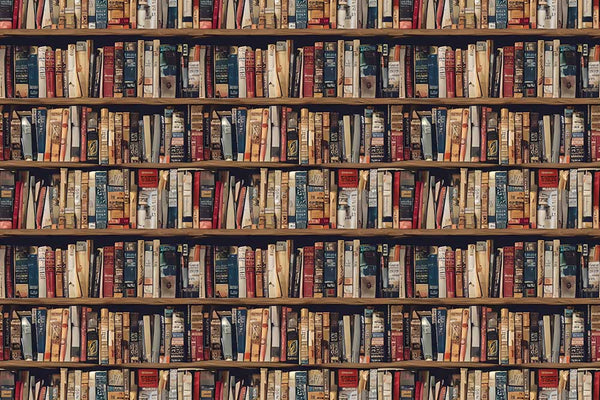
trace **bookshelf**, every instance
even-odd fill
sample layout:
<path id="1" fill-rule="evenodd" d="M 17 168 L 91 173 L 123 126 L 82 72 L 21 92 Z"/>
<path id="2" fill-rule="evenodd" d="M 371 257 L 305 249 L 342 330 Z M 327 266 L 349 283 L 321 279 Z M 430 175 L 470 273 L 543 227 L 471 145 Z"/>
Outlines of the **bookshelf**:
<path id="1" fill-rule="evenodd" d="M 386 240 L 395 243 L 445 243 L 458 246 L 465 242 L 553 240 L 600 242 L 600 229 L 585 228 L 531 229 L 387 229 L 371 228 L 347 229 L 194 229 L 159 228 L 149 229 L 0 229 L 0 244 L 32 243 L 41 246 L 50 243 L 71 244 L 77 241 L 91 240 L 105 242 L 160 239 L 166 241 L 186 240 L 201 244 L 232 242 L 241 246 L 243 240 L 267 244 L 286 239 L 304 242 L 320 242 L 337 239 Z M 385 298 L 341 297 L 305 298 L 290 297 L 218 298 L 172 298 L 150 297 L 0 298 L 0 305 L 12 310 L 25 310 L 34 308 L 87 307 L 95 309 L 148 311 L 174 309 L 191 311 L 191 306 L 203 306 L 210 312 L 248 308 L 330 310 L 363 313 L 368 309 L 386 310 L 391 321 L 391 306 L 402 306 L 409 315 L 409 325 L 403 335 L 411 335 L 412 321 L 410 312 L 457 308 L 476 310 L 486 307 L 525 311 L 563 312 L 567 309 L 590 310 L 590 306 L 600 306 L 600 298 L 542 297 L 534 297 Z M 170 43 L 180 39 L 217 44 L 228 44 L 238 40 L 251 44 L 273 39 L 328 41 L 340 39 L 390 40 L 418 44 L 421 39 L 433 44 L 445 40 L 455 43 L 492 39 L 506 42 L 563 39 L 567 42 L 600 40 L 600 29 L 466 29 L 446 30 L 424 29 L 261 29 L 257 30 L 207 29 L 71 29 L 46 30 L 9 29 L 0 31 L 0 41 L 30 40 L 50 45 L 72 39 L 90 39 L 107 42 L 111 40 L 162 39 Z M 524 109 L 599 106 L 600 98 L 555 98 L 539 97 L 517 98 L 352 98 L 337 97 L 313 98 L 146 98 L 142 97 L 104 98 L 77 97 L 73 98 L 2 98 L 0 104 L 9 108 L 58 107 L 76 106 L 136 109 L 140 107 L 158 108 L 196 106 L 211 108 L 290 106 L 294 107 L 343 109 L 347 107 L 405 106 L 412 110 L 421 108 L 486 106 Z M 221 360 L 103 364 L 88 362 L 6 360 L 0 361 L 0 370 L 23 371 L 108 370 L 123 369 L 135 376 L 137 370 L 167 370 L 240 371 L 244 374 L 276 370 L 284 371 L 321 369 L 334 374 L 339 370 L 389 369 L 396 371 L 441 371 L 444 376 L 469 370 L 486 371 L 525 370 L 535 376 L 538 370 L 600 369 L 600 362 L 512 362 L 508 364 L 493 362 L 407 360 L 383 362 L 319 362 L 300 365 L 296 362 L 229 361 Z M 249 162 L 216 160 L 158 163 L 153 162 L 102 164 L 68 161 L 53 162 L 42 161 L 0 160 L 0 170 L 48 173 L 62 169 L 91 171 L 152 169 L 162 171 L 180 169 L 250 173 L 262 169 L 290 171 L 325 169 L 334 171 L 346 169 L 373 170 L 439 171 L 450 174 L 461 169 L 507 171 L 513 169 L 537 171 L 543 169 L 566 170 L 599 170 L 600 161 L 590 162 L 540 163 L 518 162 L 510 165 L 487 162 L 451 162 L 416 160 L 361 163 L 327 162 L 307 165 L 288 162 Z M 211 336 L 214 326 L 210 325 L 203 333 Z"/>

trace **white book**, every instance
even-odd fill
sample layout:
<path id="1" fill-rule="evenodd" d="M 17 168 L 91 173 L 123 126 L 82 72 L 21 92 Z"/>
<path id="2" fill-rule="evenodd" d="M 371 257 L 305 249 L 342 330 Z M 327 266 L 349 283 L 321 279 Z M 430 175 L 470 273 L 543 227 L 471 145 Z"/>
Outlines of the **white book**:
<path id="1" fill-rule="evenodd" d="M 238 258 L 238 275 L 239 293 L 238 298 L 247 298 L 247 289 L 246 284 L 247 286 L 246 269 L 245 265 L 246 263 L 246 253 L 248 250 L 248 246 L 239 246 L 238 249 L 237 260 Z"/>
<path id="2" fill-rule="evenodd" d="M 269 44 L 267 50 L 267 71 L 266 71 L 268 78 L 268 98 L 278 98 L 282 96 L 282 90 L 281 86 L 277 72 L 276 57 L 276 44 Z"/>
<path id="3" fill-rule="evenodd" d="M 46 52 L 49 48 L 46 46 L 38 46 L 38 73 L 39 91 L 38 98 L 47 98 L 46 81 L 46 70 L 45 66 L 46 60 Z"/>
<path id="4" fill-rule="evenodd" d="M 276 244 L 269 244 L 267 250 L 267 261 L 268 293 L 268 298 L 277 298 L 282 297 L 281 286 L 279 281 L 279 277 L 277 273 L 276 260 Z"/>
<path id="5" fill-rule="evenodd" d="M 467 63 L 468 85 L 468 98 L 477 98 L 482 96 L 481 86 L 477 72 L 476 55 L 476 44 L 469 44 L 467 50 Z"/>
<path id="6" fill-rule="evenodd" d="M 42 16 L 41 24 L 41 28 L 44 29 L 50 28 L 52 27 L 52 23 L 50 5 L 50 0 L 41 0 L 44 2 Z M 95 2 L 94 0 L 90 0 L 90 3 L 93 3 L 94 7 L 93 9 L 89 7 L 88 6 L 89 16 L 94 15 L 95 17 Z M 93 13 L 91 12 L 94 11 Z"/>
<path id="7" fill-rule="evenodd" d="M 160 40 L 158 39 L 153 40 L 152 57 L 152 83 L 153 81 L 152 90 L 152 97 L 157 98 L 161 97 L 160 88 L 160 84 L 158 84 L 160 81 Z"/>
<path id="8" fill-rule="evenodd" d="M 560 97 L 560 56 L 559 58 L 560 50 L 560 39 L 554 39 L 553 42 L 553 53 L 552 76 L 552 97 L 556 98 Z"/>
<path id="9" fill-rule="evenodd" d="M 76 261 L 76 244 L 69 244 L 67 251 L 67 265 L 68 287 L 68 292 L 69 298 L 78 298 L 82 297 L 81 287 L 78 276 L 77 272 Z"/>
<path id="10" fill-rule="evenodd" d="M 439 291 L 438 298 L 447 298 L 446 277 L 446 266 L 445 268 L 446 260 L 446 256 L 447 246 L 439 246 L 438 249 L 437 260 L 438 258 L 438 273 Z"/>
<path id="11" fill-rule="evenodd" d="M 199 61 L 200 59 L 199 66 L 198 80 L 199 88 L 199 98 L 206 98 L 205 70 L 205 66 L 206 50 L 207 52 L 206 46 L 200 46 Z"/>
<path id="12" fill-rule="evenodd" d="M 80 85 L 77 72 L 76 53 L 76 44 L 69 44 L 67 50 L 67 70 L 68 92 L 68 98 L 77 98 L 82 96 L 81 86 Z"/>
<path id="13" fill-rule="evenodd" d="M 47 246 L 39 246 L 37 255 L 38 259 L 38 275 L 39 289 L 39 293 L 38 298 L 47 298 L 46 279 L 46 252 L 48 248 Z M 1 250 L 0 253 L 1 256 Z"/>
<path id="14" fill-rule="evenodd" d="M 245 46 L 240 46 L 238 49 L 238 69 L 239 89 L 239 93 L 238 98 L 247 98 L 247 84 L 246 69 L 245 65 L 246 61 L 246 53 L 249 47 Z"/>
<path id="15" fill-rule="evenodd" d="M 353 44 L 352 75 L 352 91 L 353 95 L 352 97 L 356 98 L 360 97 L 360 39 L 354 39 Z M 358 0 L 351 0 L 350 1 L 355 2 Z"/>
<path id="16" fill-rule="evenodd" d="M 447 98 L 447 80 L 445 64 L 446 62 L 446 52 L 448 48 L 447 46 L 438 46 L 438 63 L 439 85 L 439 91 L 438 98 Z"/>
<path id="17" fill-rule="evenodd" d="M 481 286 L 477 272 L 476 255 L 476 244 L 469 244 L 467 252 L 467 263 L 468 285 L 468 294 L 469 298 L 480 298 L 482 294 L 481 291 Z"/>

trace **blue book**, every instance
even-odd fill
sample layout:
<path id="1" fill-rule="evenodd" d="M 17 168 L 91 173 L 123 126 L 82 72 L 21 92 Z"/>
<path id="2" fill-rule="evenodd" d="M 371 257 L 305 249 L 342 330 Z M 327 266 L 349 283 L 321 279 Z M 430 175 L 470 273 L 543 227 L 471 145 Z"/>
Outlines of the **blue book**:
<path id="1" fill-rule="evenodd" d="M 96 10 L 96 29 L 107 29 L 108 25 L 108 0 L 96 0 L 95 8 Z"/>
<path id="2" fill-rule="evenodd" d="M 39 98 L 39 83 L 37 47 L 38 46 L 31 46 L 28 58 L 28 66 L 27 64 L 28 72 L 28 98 Z"/>
<path id="3" fill-rule="evenodd" d="M 296 24 L 296 29 L 306 29 L 308 26 L 308 0 L 296 0 L 296 12 L 295 16 Z"/>
<path id="4" fill-rule="evenodd" d="M 96 179 L 96 229 L 106 229 L 108 224 L 108 215 L 107 192 L 107 171 L 95 171 Z"/>
<path id="5" fill-rule="evenodd" d="M 337 242 L 325 242 L 324 247 L 324 290 L 323 297 L 337 297 Z"/>
<path id="6" fill-rule="evenodd" d="M 125 42 L 124 47 L 124 62 L 123 75 L 124 89 L 123 93 L 124 97 L 137 97 L 137 42 Z"/>
<path id="7" fill-rule="evenodd" d="M 44 355 L 45 351 L 46 337 L 46 330 L 47 310 L 43 308 L 37 308 L 34 318 L 35 324 L 35 341 L 38 361 L 43 360 Z"/>
<path id="8" fill-rule="evenodd" d="M 367 13 L 367 24 L 366 28 L 375 29 L 373 28 L 378 28 L 378 2 L 376 1 L 368 1 L 367 4 L 368 4 Z"/>
<path id="9" fill-rule="evenodd" d="M 524 85 L 523 96 L 526 97 L 537 97 L 537 42 L 526 42 L 524 45 L 524 58 L 523 81 Z"/>
<path id="10" fill-rule="evenodd" d="M 508 380 L 507 371 L 496 371 L 496 400 L 506 400 L 507 398 L 507 386 Z"/>
<path id="11" fill-rule="evenodd" d="M 324 97 L 337 97 L 337 42 L 324 42 L 324 49 L 323 53 L 324 61 L 323 73 L 324 89 L 323 93 Z"/>
<path id="12" fill-rule="evenodd" d="M 437 152 L 437 156 L 436 160 L 443 161 L 445 150 L 446 133 L 447 113 L 447 109 L 443 108 L 437 108 L 435 112 L 435 122 L 436 136 Z"/>
<path id="13" fill-rule="evenodd" d="M 436 311 L 436 331 L 437 355 L 437 361 L 443 361 L 445 351 L 446 337 L 446 328 L 447 314 L 447 310 L 439 307 Z"/>
<path id="14" fill-rule="evenodd" d="M 178 204 L 177 200 L 178 196 L 178 171 L 172 168 L 169 172 L 168 204 L 167 211 L 167 228 L 177 228 L 178 210 Z M 165 113 L 169 110 L 165 109 Z"/>
<path id="15" fill-rule="evenodd" d="M 496 229 L 506 229 L 508 224 L 507 194 L 507 171 L 496 171 L 496 212 L 495 216 L 496 224 Z"/>
<path id="16" fill-rule="evenodd" d="M 28 297 L 33 298 L 37 298 L 39 295 L 39 279 L 38 266 L 37 247 L 32 247 L 29 249 L 28 260 L 28 293 L 29 293 Z"/>
<path id="17" fill-rule="evenodd" d="M 439 297 L 439 287 L 438 264 L 438 257 L 436 251 L 431 251 L 428 256 L 428 298 L 435 298 Z M 432 249 L 436 249 L 435 247 Z"/>
<path id="18" fill-rule="evenodd" d="M 524 242 L 524 251 L 523 255 L 524 261 L 524 268 L 523 277 L 524 291 L 523 293 L 524 297 L 537 297 L 537 242 Z"/>
<path id="19" fill-rule="evenodd" d="M 238 264 L 237 247 L 231 247 L 228 256 L 228 298 L 239 298 L 239 283 Z"/>
<path id="20" fill-rule="evenodd" d="M 167 16 L 167 28 L 171 28 L 174 29 L 178 28 L 178 2 L 174 1 L 168 1 Z"/>
<path id="21" fill-rule="evenodd" d="M 296 213 L 295 217 L 296 221 L 296 229 L 306 229 L 308 222 L 307 185 L 307 171 L 296 171 Z"/>
<path id="22" fill-rule="evenodd" d="M 29 51 L 28 46 L 16 45 L 14 53 L 14 83 L 15 97 L 21 98 L 25 98 L 29 95 L 28 84 L 29 80 L 28 63 Z"/>
<path id="23" fill-rule="evenodd" d="M 236 139 L 237 149 L 237 161 L 243 161 L 245 151 L 246 141 L 246 133 L 247 113 L 247 109 L 243 108 L 238 108 L 240 109 L 236 109 L 235 116 Z"/>
<path id="24" fill-rule="evenodd" d="M 37 160 L 41 161 L 45 152 L 46 132 L 47 109 L 43 108 L 39 108 L 36 110 L 35 117 L 36 140 L 37 156 L 38 154 Z"/>
<path id="25" fill-rule="evenodd" d="M 508 22 L 508 0 L 496 0 L 496 29 L 506 29 Z"/>
<path id="26" fill-rule="evenodd" d="M 569 29 L 574 29 L 578 27 L 577 25 L 578 19 L 578 3 L 573 1 L 568 1 L 567 4 L 568 5 L 567 12 L 567 24 L 566 28 Z M 583 22 L 584 20 L 585 16 L 582 20 Z"/>
<path id="27" fill-rule="evenodd" d="M 160 273 L 160 297 L 165 298 L 176 298 L 177 278 L 177 263 L 178 255 L 176 246 L 172 245 L 167 245 L 161 244 L 160 247 L 159 261 Z"/>
<path id="28" fill-rule="evenodd" d="M 244 356 L 246 344 L 246 334 L 247 314 L 247 310 L 243 308 L 236 308 L 235 311 L 235 340 L 237 347 L 237 360 L 242 362 Z"/>
<path id="29" fill-rule="evenodd" d="M 107 386 L 108 382 L 107 371 L 95 371 L 96 400 L 107 400 Z"/>
<path id="30" fill-rule="evenodd" d="M 308 400 L 307 388 L 308 380 L 307 371 L 296 371 L 295 374 L 296 396 L 296 400 Z"/>
<path id="31" fill-rule="evenodd" d="M 429 50 L 428 46 L 416 45 L 414 53 L 414 83 L 415 97 L 424 98 L 428 96 L 429 92 L 428 86 L 429 82 L 429 77 L 428 60 Z"/>
<path id="32" fill-rule="evenodd" d="M 239 86 L 238 63 L 238 46 L 231 46 L 228 57 L 227 61 L 228 79 L 228 98 L 239 98 Z"/>
<path id="33" fill-rule="evenodd" d="M 377 269 L 378 263 L 377 246 L 365 244 L 360 246 L 359 266 L 360 270 L 360 297 L 365 298 L 376 298 Z"/>
<path id="34" fill-rule="evenodd" d="M 438 57 L 437 53 L 430 53 L 427 58 L 428 80 L 428 98 L 435 98 L 439 97 L 438 62 Z M 433 49 L 437 49 L 434 46 Z"/>
<path id="35" fill-rule="evenodd" d="M 577 246 L 570 244 L 561 244 L 560 247 L 559 259 L 560 271 L 560 298 L 573 298 L 576 296 L 578 264 L 578 257 Z"/>
<path id="36" fill-rule="evenodd" d="M 137 297 L 137 242 L 125 242 L 124 245 L 124 291 L 124 297 Z"/>

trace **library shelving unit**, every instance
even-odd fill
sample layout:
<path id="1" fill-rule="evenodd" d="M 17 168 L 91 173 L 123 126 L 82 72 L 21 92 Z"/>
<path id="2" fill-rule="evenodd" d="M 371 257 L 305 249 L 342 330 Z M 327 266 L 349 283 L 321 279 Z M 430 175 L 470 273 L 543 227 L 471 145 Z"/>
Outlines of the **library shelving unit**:
<path id="1" fill-rule="evenodd" d="M 0 30 L 0 40 L 43 41 L 47 44 L 67 38 L 114 38 L 207 39 L 228 42 L 237 39 L 249 41 L 264 38 L 290 39 L 312 37 L 322 40 L 339 38 L 402 39 L 433 41 L 446 40 L 515 39 L 532 40 L 545 38 L 600 39 L 600 29 L 554 29 L 538 30 L 484 29 L 436 30 L 357 29 L 350 30 L 272 29 L 253 30 L 139 29 L 89 29 L 23 30 Z M 305 238 L 319 240 L 326 238 L 438 239 L 443 238 L 454 241 L 503 237 L 526 238 L 600 238 L 600 230 L 588 229 L 514 229 L 408 230 L 388 229 L 318 230 L 308 229 L 216 230 L 200 229 L 106 229 L 22 230 L 0 229 L 0 239 L 28 240 L 38 242 L 51 235 L 56 240 L 110 237 L 127 239 L 148 238 L 238 239 L 249 236 L 262 239 Z M 106 306 L 155 307 L 198 305 L 231 306 L 260 306 L 281 305 L 301 307 L 321 306 L 354 307 L 401 305 L 432 307 L 486 305 L 490 306 L 555 307 L 600 305 L 600 298 L 443 298 L 284 298 L 139 298 L 2 298 L 0 304 L 7 306 Z M 330 106 L 402 105 L 417 106 L 462 106 L 475 105 L 518 106 L 548 106 L 599 105 L 600 98 L 537 98 L 530 98 L 314 98 L 84 98 L 3 98 L 0 103 L 7 106 L 153 106 L 194 105 L 263 106 L 267 105 Z M 0 161 L 0 169 L 21 170 L 72 168 L 88 169 L 141 168 L 169 169 L 174 168 L 193 168 L 213 170 L 275 168 L 279 169 L 338 168 L 362 169 L 385 168 L 417 170 L 434 169 L 457 170 L 461 168 L 498 169 L 521 168 L 537 169 L 600 168 L 600 162 L 559 164 L 549 163 L 528 163 L 503 165 L 481 162 L 454 162 L 408 161 L 363 164 L 347 163 L 329 163 L 310 165 L 270 162 L 203 161 L 162 164 L 152 163 L 130 163 L 107 165 L 71 162 Z M 554 368 L 558 369 L 587 368 L 600 369 L 600 362 L 569 363 L 531 363 L 512 365 L 472 362 L 441 362 L 417 360 L 363 364 L 353 363 L 329 363 L 305 365 L 282 362 L 241 362 L 208 360 L 199 362 L 159 363 L 135 363 L 111 365 L 65 362 L 0 361 L 0 369 L 16 370 L 25 369 L 96 368 L 193 368 L 217 370 L 222 369 L 296 368 L 379 368 L 409 369 L 512 368 Z"/>

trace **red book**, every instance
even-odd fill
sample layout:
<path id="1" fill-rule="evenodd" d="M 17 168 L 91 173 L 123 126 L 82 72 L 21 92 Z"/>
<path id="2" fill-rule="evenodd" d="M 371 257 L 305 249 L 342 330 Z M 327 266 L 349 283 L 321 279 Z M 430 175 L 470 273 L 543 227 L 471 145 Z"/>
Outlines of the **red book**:
<path id="1" fill-rule="evenodd" d="M 446 281 L 446 289 L 448 298 L 452 298 L 456 297 L 456 287 L 455 258 L 455 254 L 452 249 L 448 248 L 445 255 Z"/>
<path id="2" fill-rule="evenodd" d="M 503 298 L 510 298 L 514 296 L 514 268 L 515 250 L 513 246 L 505 246 L 503 256 Z"/>
<path id="3" fill-rule="evenodd" d="M 248 48 L 246 52 L 246 98 L 254 98 L 256 90 L 255 85 L 256 87 L 255 64 L 255 53 L 253 49 Z"/>
<path id="4" fill-rule="evenodd" d="M 219 0 L 213 0 L 213 6 L 212 25 L 212 29 L 218 29 L 220 21 L 220 17 L 221 3 Z"/>
<path id="5" fill-rule="evenodd" d="M 81 134 L 80 157 L 80 162 L 87 162 L 87 125 L 88 107 L 83 106 L 81 112 L 81 119 L 80 126 L 81 124 L 80 130 Z"/>
<path id="6" fill-rule="evenodd" d="M 206 45 L 205 79 L 206 89 L 206 98 L 214 98 L 213 74 L 213 57 L 214 59 L 213 50 L 213 45 Z"/>
<path id="7" fill-rule="evenodd" d="M 17 181 L 15 185 L 15 192 L 13 208 L 13 218 L 12 229 L 16 229 L 18 228 L 18 224 L 19 208 L 21 201 L 20 202 L 21 198 L 22 182 L 21 181 Z"/>
<path id="8" fill-rule="evenodd" d="M 213 272 L 214 270 L 213 267 L 213 262 L 214 258 L 212 246 L 208 245 L 206 251 L 205 260 L 206 276 L 205 281 L 206 279 L 206 298 L 210 298 L 214 297 Z"/>
<path id="9" fill-rule="evenodd" d="M 282 108 L 280 122 L 281 130 L 280 144 L 281 148 L 280 153 L 280 162 L 287 162 L 287 121 L 288 109 L 291 113 L 291 108 L 283 106 Z M 324 151 L 326 157 L 329 158 L 329 151 Z M 327 160 L 323 162 L 328 162 L 328 160 Z"/>
<path id="10" fill-rule="evenodd" d="M 314 297 L 314 280 L 315 258 L 315 250 L 314 246 L 304 246 L 303 263 L 303 298 L 310 298 Z"/>
<path id="11" fill-rule="evenodd" d="M 103 97 L 113 97 L 114 77 L 115 55 L 115 50 L 114 46 L 104 46 L 103 61 Z"/>
<path id="12" fill-rule="evenodd" d="M 598 195 L 600 192 L 600 171 L 594 171 L 593 189 L 593 193 L 596 195 L 593 195 L 593 210 L 592 214 L 593 218 L 593 227 L 597 229 L 598 227 L 596 224 L 600 222 L 600 196 Z"/>
<path id="13" fill-rule="evenodd" d="M 21 8 L 22 3 L 18 0 L 14 0 L 13 5 L 13 12 L 12 25 L 12 29 L 18 29 L 19 27 L 19 12 Z"/>
<path id="14" fill-rule="evenodd" d="M 303 56 L 303 95 L 304 98 L 309 98 L 313 97 L 314 73 L 314 59 L 315 51 L 314 46 L 305 46 Z"/>
<path id="15" fill-rule="evenodd" d="M 248 298 L 252 298 L 256 297 L 256 290 L 255 259 L 255 251 L 249 248 L 246 252 L 245 258 L 246 262 L 245 266 L 246 270 L 246 289 Z"/>
<path id="16" fill-rule="evenodd" d="M 158 374 L 158 370 L 154 369 L 138 369 L 138 387 L 143 388 L 157 388 L 159 383 Z"/>
<path id="17" fill-rule="evenodd" d="M 594 371 L 593 386 L 593 397 L 591 398 L 600 398 L 600 371 Z"/>
<path id="18" fill-rule="evenodd" d="M 394 374 L 393 379 L 393 399 L 399 399 L 400 397 L 400 371 L 394 371 L 393 374 Z"/>
<path id="19" fill-rule="evenodd" d="M 405 74 L 406 96 L 408 98 L 414 98 L 413 71 L 413 45 L 406 45 L 405 68 Z"/>
<path id="20" fill-rule="evenodd" d="M 487 158 L 487 116 L 489 111 L 489 107 L 482 107 L 481 118 L 480 126 L 481 126 L 480 157 L 480 162 L 486 162 Z M 529 156 L 529 152 L 524 152 L 527 153 L 527 159 Z"/>
<path id="21" fill-rule="evenodd" d="M 413 260 L 414 256 L 413 253 L 413 249 L 411 245 L 408 245 L 407 247 L 405 264 L 406 272 L 405 270 L 406 290 L 406 298 L 414 298 L 413 273 Z"/>
<path id="22" fill-rule="evenodd" d="M 481 317 L 481 321 L 480 334 L 481 338 L 480 343 L 486 344 L 487 342 L 487 316 L 488 308 L 485 306 L 482 307 Z M 482 362 L 486 362 L 487 358 L 487 354 L 486 347 L 483 347 L 480 355 L 480 361 Z"/>
<path id="23" fill-rule="evenodd" d="M 115 255 L 115 250 L 114 246 L 105 246 L 103 254 L 103 297 L 108 298 L 113 297 L 114 289 Z"/>
<path id="24" fill-rule="evenodd" d="M 46 59 L 45 63 L 46 73 L 46 95 L 48 98 L 52 98 L 56 96 L 56 89 L 55 66 L 55 54 L 53 49 L 48 48 L 46 52 Z"/>
<path id="25" fill-rule="evenodd" d="M 393 182 L 393 194 L 392 192 L 393 206 L 392 211 L 394 228 L 396 228 L 399 223 L 399 213 L 400 207 L 399 203 L 400 197 L 400 171 L 394 171 Z"/>
<path id="26" fill-rule="evenodd" d="M 420 381 L 416 381 L 415 384 L 415 399 L 422 399 L 422 382 Z"/>
<path id="27" fill-rule="evenodd" d="M 419 29 L 420 22 L 421 18 L 421 1 L 419 0 L 413 0 L 413 14 L 412 25 L 412 29 Z"/>
<path id="28" fill-rule="evenodd" d="M 514 68 L 515 50 L 514 46 L 505 46 L 503 49 L 503 97 L 513 97 L 514 83 Z"/>
<path id="29" fill-rule="evenodd" d="M 193 400 L 200 400 L 200 371 L 194 371 L 193 374 Z"/>
<path id="30" fill-rule="evenodd" d="M 455 54 L 453 49 L 448 48 L 446 52 L 445 64 L 446 72 L 446 90 L 448 98 L 454 98 L 456 95 L 456 85 L 455 62 Z"/>
<path id="31" fill-rule="evenodd" d="M 287 343 L 287 323 L 288 307 L 282 306 L 281 323 L 281 334 L 280 343 L 285 344 Z M 280 362 L 286 362 L 287 358 L 287 354 L 286 352 L 287 346 L 282 344 L 280 354 Z"/>
<path id="32" fill-rule="evenodd" d="M 48 298 L 54 298 L 56 295 L 55 265 L 55 251 L 48 247 L 46 254 L 46 263 L 45 267 L 46 269 L 46 289 Z"/>
<path id="33" fill-rule="evenodd" d="M 213 205 L 213 214 L 212 229 L 218 229 L 220 221 L 220 214 L 219 210 L 220 210 L 222 187 L 222 182 L 218 180 L 215 184 L 215 195 Z"/>
<path id="34" fill-rule="evenodd" d="M 14 298 L 13 272 L 12 268 L 6 268 L 5 270 L 6 276 L 5 274 L 6 286 L 6 298 Z M 7 245 L 7 249 L 5 259 L 5 265 L 13 265 L 13 248 L 11 245 Z"/>
<path id="35" fill-rule="evenodd" d="M 217 381 L 216 383 L 215 381 L 215 400 L 221 400 L 222 398 L 222 383 L 221 381 Z"/>
<path id="36" fill-rule="evenodd" d="M 415 185 L 415 195 L 414 199 L 413 210 L 412 229 L 419 229 L 419 217 L 421 209 L 421 198 L 422 198 L 421 194 L 423 186 L 423 182 L 417 181 Z"/>
<path id="37" fill-rule="evenodd" d="M 88 307 L 82 307 L 81 311 L 81 315 L 80 338 L 80 343 L 87 343 L 87 321 Z M 80 361 L 84 363 L 87 359 L 87 355 L 86 346 L 82 346 L 80 353 Z"/>
<path id="38" fill-rule="evenodd" d="M 14 98 L 14 92 L 13 69 L 13 46 L 7 44 L 5 63 L 5 69 L 6 91 L 6 98 Z M 4 159 L 8 159 L 6 156 L 6 154 Z"/>
<path id="39" fill-rule="evenodd" d="M 15 384 L 15 400 L 22 400 L 22 385 L 23 385 L 22 381 L 18 380 Z"/>

